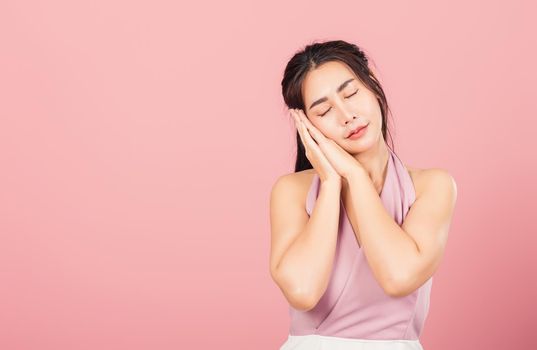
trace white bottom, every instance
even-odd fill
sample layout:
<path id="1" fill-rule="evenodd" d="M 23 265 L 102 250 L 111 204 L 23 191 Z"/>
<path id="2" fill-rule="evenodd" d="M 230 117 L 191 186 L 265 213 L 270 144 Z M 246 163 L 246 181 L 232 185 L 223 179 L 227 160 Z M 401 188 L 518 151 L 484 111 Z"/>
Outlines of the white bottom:
<path id="1" fill-rule="evenodd" d="M 285 343 L 283 343 L 279 350 L 424 350 L 419 340 L 378 340 L 360 339 L 346 338 L 311 334 L 301 336 L 289 335 Z"/>

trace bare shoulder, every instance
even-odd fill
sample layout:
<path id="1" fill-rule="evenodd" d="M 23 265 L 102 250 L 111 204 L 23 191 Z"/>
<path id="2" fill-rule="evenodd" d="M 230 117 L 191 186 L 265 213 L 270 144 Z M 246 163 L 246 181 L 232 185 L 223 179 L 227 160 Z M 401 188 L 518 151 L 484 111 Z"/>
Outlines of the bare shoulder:
<path id="1" fill-rule="evenodd" d="M 314 169 L 307 169 L 302 171 L 289 173 L 280 176 L 274 183 L 272 191 L 272 195 L 279 193 L 277 192 L 288 194 L 293 193 L 292 197 L 296 198 L 296 196 L 301 199 L 305 199 L 301 202 L 305 202 L 306 196 L 311 184 L 315 173 L 316 173 Z"/>
<path id="2" fill-rule="evenodd" d="M 273 277 L 278 283 L 279 279 L 276 272 L 280 261 L 283 255 L 286 250 L 303 229 L 309 219 L 306 209 L 306 199 L 309 186 L 313 178 L 314 173 L 310 171 L 307 170 L 298 172 L 281 175 L 274 183 L 270 195 L 270 214 L 271 240 L 270 269 Z"/>
<path id="3" fill-rule="evenodd" d="M 436 188 L 440 187 L 454 193 L 455 197 L 457 193 L 457 186 L 454 178 L 446 169 L 438 168 L 418 168 L 409 166 L 405 166 L 409 172 L 415 187 L 416 193 L 416 197 L 418 197 L 428 188 Z"/>

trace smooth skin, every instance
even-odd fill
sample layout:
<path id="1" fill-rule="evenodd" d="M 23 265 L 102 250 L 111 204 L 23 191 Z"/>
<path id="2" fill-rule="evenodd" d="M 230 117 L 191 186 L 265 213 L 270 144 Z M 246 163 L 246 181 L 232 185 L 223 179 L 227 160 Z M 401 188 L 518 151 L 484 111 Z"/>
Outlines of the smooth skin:
<path id="1" fill-rule="evenodd" d="M 341 198 L 359 244 L 379 284 L 389 296 L 399 297 L 412 293 L 431 277 L 437 269 L 444 252 L 457 195 L 457 186 L 452 176 L 444 169 L 420 169 L 407 167 L 416 191 L 416 200 L 400 227 L 386 211 L 379 196 L 384 182 L 389 151 L 381 133 L 382 121 L 380 106 L 373 92 L 363 85 L 351 69 L 343 63 L 335 61 L 323 64 L 308 73 L 302 87 L 306 111 L 290 111 L 306 151 L 306 155 L 314 168 L 281 176 L 273 185 L 270 202 L 271 237 L 270 274 L 292 307 L 301 310 L 309 310 L 317 304 L 327 287 L 334 260 L 339 218 L 339 202 Z M 305 206 L 307 192 L 315 173 L 321 178 L 321 189 L 311 216 L 306 213 Z M 357 126 L 367 124 L 368 128 L 363 136 L 356 140 L 346 139 L 348 133 Z"/>

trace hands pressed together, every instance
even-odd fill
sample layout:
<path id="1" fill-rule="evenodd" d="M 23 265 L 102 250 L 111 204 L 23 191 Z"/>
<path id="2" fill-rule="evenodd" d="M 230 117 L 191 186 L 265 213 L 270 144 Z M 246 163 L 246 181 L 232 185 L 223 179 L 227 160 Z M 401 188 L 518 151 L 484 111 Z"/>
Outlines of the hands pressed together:
<path id="1" fill-rule="evenodd" d="M 323 181 L 328 180 L 339 181 L 358 169 L 363 169 L 359 162 L 332 139 L 328 138 L 318 129 L 312 124 L 301 109 L 290 109 L 290 113 L 295 121 L 295 125 L 305 149 L 306 156 Z"/>

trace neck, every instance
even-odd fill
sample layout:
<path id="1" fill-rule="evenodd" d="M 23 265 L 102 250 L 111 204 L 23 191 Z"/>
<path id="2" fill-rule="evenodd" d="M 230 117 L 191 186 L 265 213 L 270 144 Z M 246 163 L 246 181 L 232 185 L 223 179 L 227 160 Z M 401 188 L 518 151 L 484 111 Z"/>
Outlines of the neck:
<path id="1" fill-rule="evenodd" d="M 379 143 L 367 150 L 354 155 L 354 158 L 359 162 L 366 172 L 377 190 L 377 193 L 380 193 L 383 187 L 390 153 L 385 141 L 381 138 Z M 348 188 L 348 184 L 345 182 L 343 186 L 345 192 Z"/>

